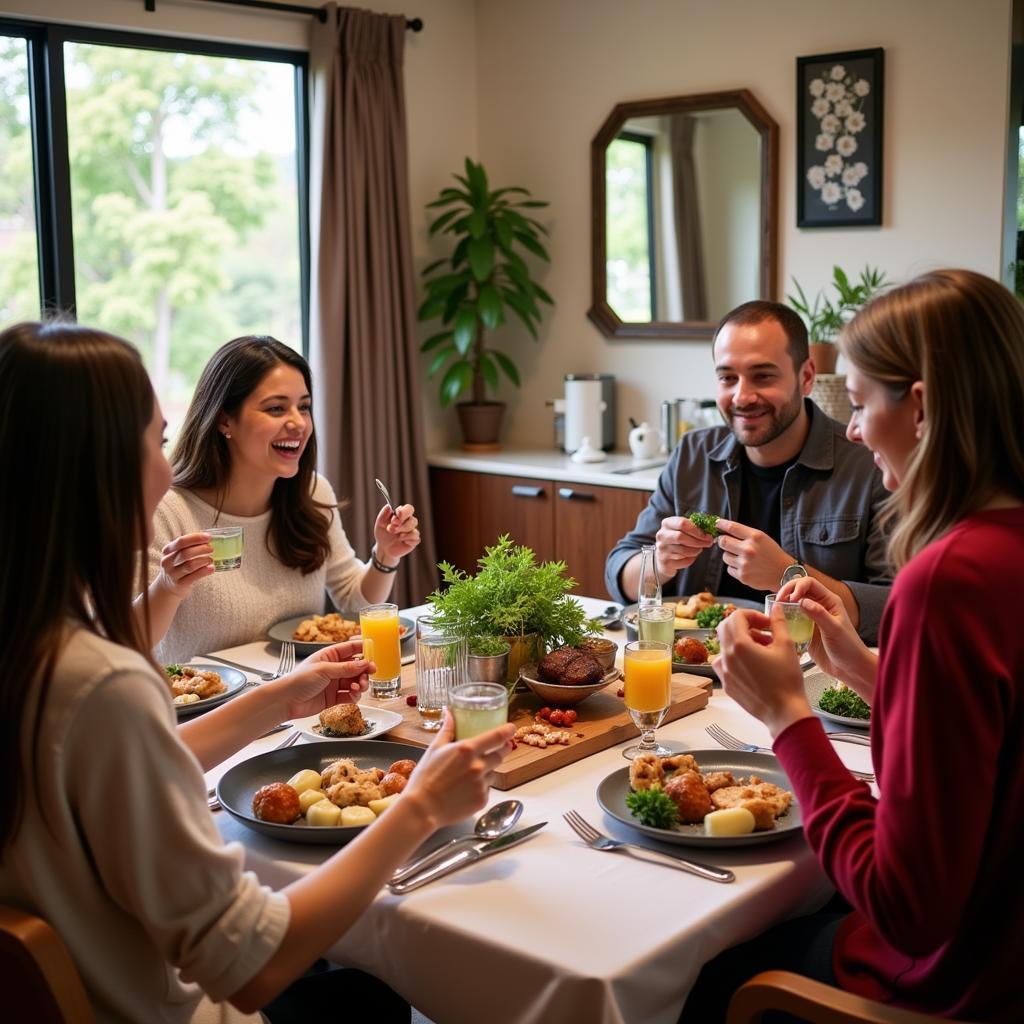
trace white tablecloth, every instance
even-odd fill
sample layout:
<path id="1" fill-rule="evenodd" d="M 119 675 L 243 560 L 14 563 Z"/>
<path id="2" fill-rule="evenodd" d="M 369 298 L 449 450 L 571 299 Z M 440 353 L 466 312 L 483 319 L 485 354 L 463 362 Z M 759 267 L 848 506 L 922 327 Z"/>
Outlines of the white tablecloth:
<path id="1" fill-rule="evenodd" d="M 547 1024 L 559 1022 L 672 1024 L 702 965 L 719 952 L 787 918 L 818 908 L 832 891 L 801 836 L 754 847 L 714 851 L 656 843 L 603 814 L 595 793 L 601 779 L 625 764 L 619 746 L 597 754 L 508 792 L 494 792 L 494 801 L 515 796 L 526 805 L 520 826 L 546 820 L 549 826 L 523 844 L 400 898 L 383 891 L 360 920 L 328 953 L 329 958 L 374 973 L 439 1024 Z M 282 843 L 256 834 L 223 812 L 216 817 L 224 839 L 244 844 L 248 865 L 266 882 L 280 888 L 329 857 L 331 848 Z M 571 807 L 607 834 L 732 869 L 738 878 L 731 884 L 712 883 L 668 867 L 586 848 L 560 816 Z M 703 730 L 713 721 L 751 743 L 769 745 L 767 730 L 716 688 L 707 708 L 661 728 L 658 735 L 693 750 L 718 749 Z M 245 664 L 274 669 L 277 652 L 261 642 L 219 653 Z M 849 766 L 870 771 L 869 748 L 840 743 L 836 746 Z M 276 745 L 284 733 L 258 741 L 208 775 L 211 785 L 228 765 Z M 429 846 L 462 830 L 448 829 L 430 841 Z M 599 611 L 606 603 L 584 599 L 589 611 Z M 623 632 L 606 635 L 623 642 Z"/>

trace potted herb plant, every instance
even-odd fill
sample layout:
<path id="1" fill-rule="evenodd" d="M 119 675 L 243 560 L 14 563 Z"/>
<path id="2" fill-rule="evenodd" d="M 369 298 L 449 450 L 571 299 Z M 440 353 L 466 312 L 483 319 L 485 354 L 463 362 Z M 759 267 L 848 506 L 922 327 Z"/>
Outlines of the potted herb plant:
<path id="1" fill-rule="evenodd" d="M 442 587 L 427 598 L 433 606 L 433 614 L 446 631 L 472 639 L 470 645 L 484 637 L 504 639 L 511 647 L 506 681 L 515 683 L 522 662 L 538 660 L 550 648 L 566 644 L 578 644 L 588 636 L 599 634 L 602 628 L 594 621 L 588 620 L 582 606 L 569 593 L 575 584 L 562 561 L 538 563 L 531 548 L 516 545 L 508 535 L 503 535 L 478 561 L 478 573 L 471 575 L 441 562 Z"/>
<path id="2" fill-rule="evenodd" d="M 468 392 L 471 399 L 456 404 L 466 446 L 478 451 L 496 449 L 505 403 L 487 400 L 487 392 L 497 393 L 501 373 L 517 387 L 521 380 L 513 360 L 487 343 L 487 334 L 503 324 L 511 312 L 536 341 L 541 315 L 539 303 L 554 304 L 550 295 L 533 280 L 524 252 L 548 261 L 549 257 L 542 239 L 548 230 L 526 211 L 548 206 L 520 186 L 492 189 L 483 166 L 466 157 L 464 174 L 453 175 L 461 187 L 446 187 L 426 208 L 441 210 L 430 226 L 430 235 L 451 235 L 452 253 L 429 264 L 423 271 L 427 295 L 417 314 L 422 322 L 440 318 L 441 330 L 424 340 L 420 350 L 430 355 L 429 376 L 433 376 L 446 367 L 440 383 L 440 402 L 444 408 Z"/>
<path id="3" fill-rule="evenodd" d="M 499 683 L 505 683 L 508 679 L 511 644 L 504 638 L 485 635 L 477 635 L 469 637 L 468 646 L 468 676 L 471 681 L 483 681 Z"/>
<path id="4" fill-rule="evenodd" d="M 812 304 L 794 277 L 793 283 L 797 296 L 787 295 L 788 302 L 804 319 L 808 329 L 811 353 L 816 369 L 819 373 L 835 373 L 837 357 L 835 343 L 842 326 L 873 296 L 888 285 L 884 272 L 867 265 L 855 282 L 836 264 L 830 284 L 837 295 L 832 300 L 820 290 Z"/>

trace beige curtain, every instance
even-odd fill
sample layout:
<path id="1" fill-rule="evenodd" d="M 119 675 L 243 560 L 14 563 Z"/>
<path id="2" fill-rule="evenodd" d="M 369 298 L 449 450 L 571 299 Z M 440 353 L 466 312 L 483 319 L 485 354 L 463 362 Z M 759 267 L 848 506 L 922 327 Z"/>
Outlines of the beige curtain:
<path id="1" fill-rule="evenodd" d="M 405 18 L 337 7 L 328 3 L 326 24 L 312 18 L 310 67 L 311 348 L 320 467 L 349 505 L 344 514 L 345 528 L 359 556 L 368 559 L 374 519 L 383 503 L 373 481 L 379 476 L 396 502 L 415 504 L 423 535 L 422 545 L 402 562 L 392 597 L 402 606 L 419 603 L 436 585 L 437 578 L 420 405 L 403 76 Z"/>
<path id="2" fill-rule="evenodd" d="M 706 277 L 698 196 L 696 164 L 693 156 L 694 138 L 697 128 L 698 120 L 688 114 L 677 114 L 671 118 L 670 141 L 672 156 L 676 225 L 684 320 L 704 321 L 708 320 Z"/>

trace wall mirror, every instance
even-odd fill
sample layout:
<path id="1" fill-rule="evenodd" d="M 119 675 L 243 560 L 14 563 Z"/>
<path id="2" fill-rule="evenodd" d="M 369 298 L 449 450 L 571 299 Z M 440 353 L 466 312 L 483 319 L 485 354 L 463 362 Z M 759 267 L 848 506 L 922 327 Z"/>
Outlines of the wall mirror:
<path id="1" fill-rule="evenodd" d="M 592 305 L 587 315 L 610 337 L 708 338 L 723 315 L 745 300 L 776 297 L 778 203 L 777 198 L 778 126 L 748 90 L 740 90 L 617 104 L 592 142 Z"/>

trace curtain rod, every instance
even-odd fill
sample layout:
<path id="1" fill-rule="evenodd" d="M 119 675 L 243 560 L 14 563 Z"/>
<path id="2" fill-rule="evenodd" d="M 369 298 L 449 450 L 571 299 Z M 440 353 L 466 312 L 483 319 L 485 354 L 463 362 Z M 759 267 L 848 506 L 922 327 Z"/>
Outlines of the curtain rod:
<path id="1" fill-rule="evenodd" d="M 293 4 L 274 2 L 267 0 L 205 0 L 211 2 L 295 14 L 300 14 L 316 17 L 321 23 L 326 22 L 326 11 L 321 8 L 312 8 Z M 414 32 L 420 32 L 424 26 L 423 18 L 406 18 L 406 28 Z M 144 0 L 145 11 L 156 12 L 156 0 Z"/>

